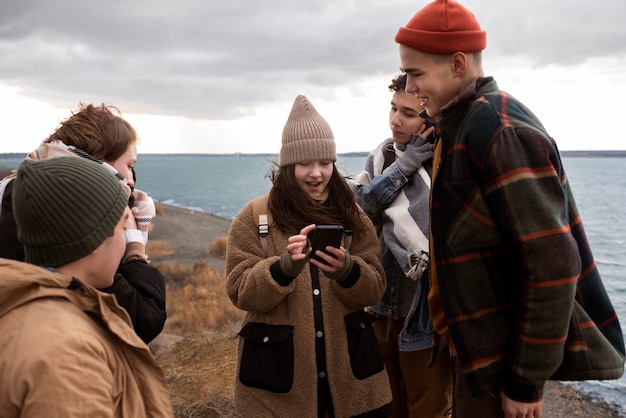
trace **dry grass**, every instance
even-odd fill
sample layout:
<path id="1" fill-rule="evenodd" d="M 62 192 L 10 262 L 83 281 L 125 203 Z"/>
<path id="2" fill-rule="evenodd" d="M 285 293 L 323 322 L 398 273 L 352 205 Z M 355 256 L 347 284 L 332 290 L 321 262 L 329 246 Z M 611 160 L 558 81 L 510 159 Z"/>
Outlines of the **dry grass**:
<path id="1" fill-rule="evenodd" d="M 198 263 L 192 266 L 188 266 L 177 263 L 159 263 L 154 265 L 166 276 L 167 292 L 167 304 L 168 318 L 163 332 L 178 335 L 196 334 L 219 329 L 233 322 L 238 322 L 244 313 L 232 305 L 226 294 L 224 275 L 217 272 L 209 267 L 204 263 Z"/>
<path id="2" fill-rule="evenodd" d="M 236 364 L 237 340 L 231 332 L 227 332 L 228 327 L 221 331 L 189 335 L 178 339 L 174 346 L 161 351 L 157 360 L 163 369 L 170 393 L 175 417 L 180 418 L 219 418 L 236 417 L 234 405 L 234 388 Z"/>
<path id="3" fill-rule="evenodd" d="M 152 240 L 148 240 L 146 247 L 146 253 L 151 257 L 163 257 L 173 255 L 175 252 L 167 241 Z"/>
<path id="4" fill-rule="evenodd" d="M 207 247 L 206 254 L 217 258 L 224 259 L 225 257 L 227 242 L 227 236 L 221 236 L 217 238 Z"/>
<path id="5" fill-rule="evenodd" d="M 233 398 L 236 363 L 237 341 L 236 336 L 239 329 L 243 312 L 233 306 L 226 294 L 224 275 L 212 269 L 204 263 L 197 263 L 192 266 L 174 262 L 153 263 L 166 278 L 167 294 L 167 319 L 163 332 L 151 345 L 151 350 L 164 371 L 176 418 L 224 418 L 235 417 Z"/>

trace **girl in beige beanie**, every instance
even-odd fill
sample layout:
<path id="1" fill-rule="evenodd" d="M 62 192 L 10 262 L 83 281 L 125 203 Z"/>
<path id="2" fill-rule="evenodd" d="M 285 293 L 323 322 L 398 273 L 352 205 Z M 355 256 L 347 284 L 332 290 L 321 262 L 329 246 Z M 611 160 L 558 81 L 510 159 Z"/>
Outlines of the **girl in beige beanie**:
<path id="1" fill-rule="evenodd" d="M 366 214 L 356 205 L 352 191 L 335 166 L 337 157 L 333 134 L 328 124 L 305 96 L 297 96 L 284 129 L 279 164 L 272 176 L 273 185 L 270 194 L 247 203 L 233 221 L 229 233 L 226 257 L 227 291 L 233 304 L 246 312 L 239 340 L 235 401 L 239 415 L 249 417 L 281 416 L 320 417 L 350 417 L 354 416 L 389 417 L 391 392 L 372 327 L 373 318 L 363 308 L 377 302 L 384 292 L 386 283 L 375 229 Z M 340 248 L 326 247 L 329 255 L 317 250 L 315 254 L 328 264 L 313 259 L 310 238 L 317 225 L 341 225 L 347 233 Z"/>

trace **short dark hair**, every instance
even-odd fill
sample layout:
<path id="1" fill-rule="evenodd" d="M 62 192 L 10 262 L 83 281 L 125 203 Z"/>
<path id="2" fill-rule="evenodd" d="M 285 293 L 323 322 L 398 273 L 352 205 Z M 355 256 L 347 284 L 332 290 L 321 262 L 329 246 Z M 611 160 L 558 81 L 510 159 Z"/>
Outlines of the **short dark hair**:
<path id="1" fill-rule="evenodd" d="M 395 92 L 400 91 L 404 91 L 406 87 L 407 77 L 406 73 L 402 73 L 398 75 L 393 79 L 392 79 L 391 83 L 388 87 L 390 91 L 394 91 Z"/>

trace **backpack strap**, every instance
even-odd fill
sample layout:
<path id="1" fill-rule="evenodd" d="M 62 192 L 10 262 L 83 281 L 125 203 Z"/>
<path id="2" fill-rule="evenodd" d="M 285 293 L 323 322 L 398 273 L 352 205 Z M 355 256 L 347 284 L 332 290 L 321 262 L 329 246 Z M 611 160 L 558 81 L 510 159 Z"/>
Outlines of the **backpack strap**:
<path id="1" fill-rule="evenodd" d="M 384 159 L 382 168 L 381 173 L 395 161 L 396 156 L 393 139 L 389 138 L 382 151 Z M 382 226 L 382 221 L 380 221 L 374 225 L 377 234 L 379 234 Z M 349 239 L 351 245 L 351 236 Z"/>
<path id="2" fill-rule="evenodd" d="M 384 161 L 383 166 L 381 171 L 383 171 L 388 167 L 395 161 L 396 157 L 396 156 L 393 139 L 389 139 L 383 151 L 384 157 Z"/>
<path id="3" fill-rule="evenodd" d="M 252 207 L 253 217 L 257 226 L 259 238 L 260 239 L 264 254 L 267 258 L 267 238 L 269 234 L 269 228 L 272 223 L 272 217 L 270 212 L 268 209 L 268 204 L 269 194 L 264 194 L 253 199 L 251 203 Z"/>

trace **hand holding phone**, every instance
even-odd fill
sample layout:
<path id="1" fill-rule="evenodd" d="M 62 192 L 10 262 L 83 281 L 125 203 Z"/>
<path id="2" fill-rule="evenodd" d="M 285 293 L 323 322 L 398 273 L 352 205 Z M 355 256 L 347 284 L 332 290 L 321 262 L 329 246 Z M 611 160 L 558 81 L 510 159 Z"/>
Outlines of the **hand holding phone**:
<path id="1" fill-rule="evenodd" d="M 320 262 L 328 265 L 328 263 L 320 257 L 316 255 L 316 251 L 320 250 L 332 257 L 336 257 L 331 253 L 325 250 L 328 245 L 336 248 L 340 248 L 344 231 L 344 227 L 340 225 L 317 225 L 313 233 L 311 257 L 319 261 Z"/>

